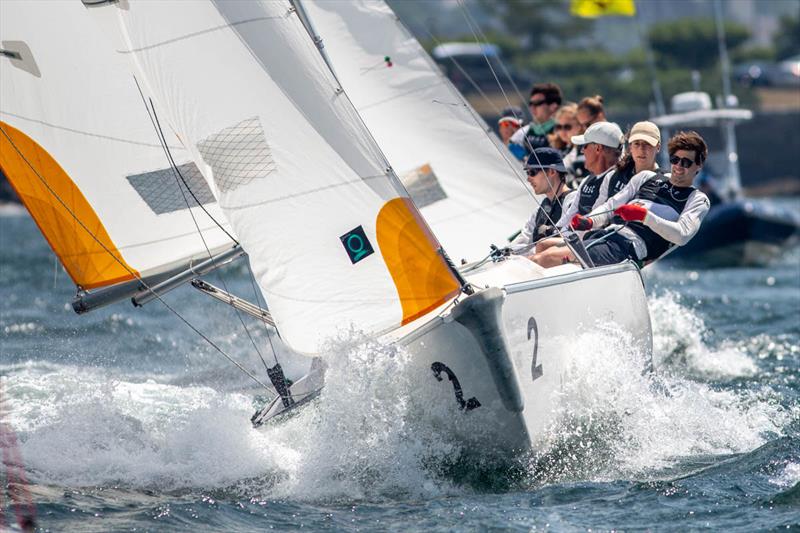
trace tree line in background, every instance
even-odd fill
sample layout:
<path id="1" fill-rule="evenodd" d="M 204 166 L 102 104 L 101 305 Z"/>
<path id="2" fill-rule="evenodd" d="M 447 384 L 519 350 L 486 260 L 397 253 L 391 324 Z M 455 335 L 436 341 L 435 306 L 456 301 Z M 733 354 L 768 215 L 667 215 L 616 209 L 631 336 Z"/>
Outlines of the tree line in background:
<path id="1" fill-rule="evenodd" d="M 541 0 L 533 6 L 524 0 L 479 0 L 482 8 L 501 28 L 485 32 L 486 40 L 499 46 L 505 59 L 523 79 L 529 79 L 533 82 L 553 81 L 559 84 L 568 98 L 575 99 L 594 94 L 603 94 L 608 109 L 646 109 L 653 100 L 651 71 L 647 65 L 645 51 L 634 20 L 630 18 L 630 36 L 641 44 L 628 53 L 621 55 L 606 51 L 594 36 L 593 20 L 578 18 L 570 14 L 569 0 Z M 716 29 L 713 19 L 684 18 L 652 25 L 643 32 L 652 50 L 659 81 L 665 98 L 693 88 L 692 71 L 700 72 L 700 89 L 713 95 L 721 93 L 721 76 Z M 800 53 L 800 17 L 783 16 L 780 21 L 773 47 L 759 48 L 746 45 L 752 35 L 746 26 L 733 22 L 725 22 L 726 42 L 732 64 L 754 61 L 777 61 Z M 753 106 L 755 94 L 745 86 L 734 83 L 733 87 L 742 105 Z M 466 42 L 475 40 L 471 33 L 458 40 Z M 425 43 L 430 50 L 434 46 L 433 39 Z"/>

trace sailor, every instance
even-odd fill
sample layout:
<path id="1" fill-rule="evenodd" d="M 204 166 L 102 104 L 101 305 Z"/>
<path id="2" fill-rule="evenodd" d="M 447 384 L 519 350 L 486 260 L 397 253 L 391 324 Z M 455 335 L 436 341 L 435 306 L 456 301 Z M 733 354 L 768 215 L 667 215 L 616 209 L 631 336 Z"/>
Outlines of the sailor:
<path id="1" fill-rule="evenodd" d="M 692 131 L 678 133 L 669 140 L 668 151 L 670 156 L 671 174 L 666 175 L 643 172 L 634 176 L 624 189 L 601 205 L 596 207 L 586 216 L 576 214 L 571 221 L 571 227 L 576 230 L 604 229 L 585 234 L 584 245 L 595 266 L 616 263 L 629 259 L 639 262 L 655 260 L 675 245 L 680 246 L 686 244 L 697 232 L 710 207 L 709 198 L 691 185 L 707 158 L 707 145 L 698 133 Z"/>
<path id="2" fill-rule="evenodd" d="M 586 130 L 594 123 L 607 121 L 604 109 L 603 97 L 599 95 L 592 96 L 583 98 L 578 104 L 577 109 L 577 119 L 582 128 Z"/>
<path id="3" fill-rule="evenodd" d="M 516 106 L 510 106 L 505 108 L 501 111 L 501 115 L 498 121 L 498 130 L 501 140 L 509 149 L 515 157 L 521 161 L 525 158 L 525 151 L 523 147 L 517 144 L 510 143 L 510 140 L 514 133 L 522 127 L 524 116 L 522 109 Z"/>
<path id="4" fill-rule="evenodd" d="M 615 173 L 615 165 L 618 161 L 624 138 L 622 131 L 617 124 L 608 122 L 599 122 L 590 126 L 583 135 L 578 135 L 571 138 L 573 144 L 584 148 L 587 169 L 592 173 L 584 179 L 577 191 L 565 200 L 566 207 L 556 225 L 561 232 L 569 229 L 569 223 L 576 214 L 587 214 L 596 206 L 606 201 L 609 189 L 613 190 L 617 186 L 610 183 Z M 564 247 L 564 240 L 559 236 L 542 240 L 537 243 L 535 255 L 530 258 L 540 266 L 549 267 L 575 260 L 570 250 Z"/>
<path id="5" fill-rule="evenodd" d="M 560 154 L 556 149 L 546 147 L 535 149 L 528 158 L 525 166 L 528 176 L 528 181 L 536 195 L 546 195 L 539 203 L 539 208 L 534 212 L 519 234 L 510 244 L 511 249 L 528 249 L 530 245 L 540 239 L 556 233 L 555 222 L 561 217 L 563 201 L 570 191 L 566 184 L 566 169 Z"/>
<path id="6" fill-rule="evenodd" d="M 578 189 L 576 199 L 564 213 L 559 223 L 559 227 L 566 229 L 573 216 L 578 213 L 585 214 L 589 212 L 597 205 L 605 201 L 608 196 L 600 196 L 603 191 L 608 195 L 608 176 L 614 173 L 615 165 L 619 160 L 624 140 L 623 132 L 616 123 L 603 121 L 591 125 L 583 135 L 572 136 L 571 140 L 574 145 L 583 147 L 587 168 L 591 174 L 585 178 Z"/>
<path id="7" fill-rule="evenodd" d="M 554 131 L 555 123 L 554 115 L 561 105 L 563 98 L 561 89 L 558 85 L 551 83 L 535 84 L 531 90 L 529 100 L 529 109 L 533 118 L 531 123 L 521 128 L 511 137 L 510 142 L 522 148 L 527 155 L 537 148 L 550 146 L 548 136 Z"/>

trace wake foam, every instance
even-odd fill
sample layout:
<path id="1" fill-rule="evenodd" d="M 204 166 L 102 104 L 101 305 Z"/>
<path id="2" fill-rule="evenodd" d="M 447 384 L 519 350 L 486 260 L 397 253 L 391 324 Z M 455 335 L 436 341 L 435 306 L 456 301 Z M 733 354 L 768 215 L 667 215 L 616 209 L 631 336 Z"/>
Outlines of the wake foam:
<path id="1" fill-rule="evenodd" d="M 18 431 L 22 453 L 34 482 L 75 487 L 109 486 L 160 491 L 231 490 L 246 497 L 303 500 L 369 500 L 403 497 L 424 498 L 498 487 L 476 475 L 453 475 L 451 464 L 477 472 L 486 465 L 471 462 L 470 455 L 443 425 L 434 427 L 427 420 L 448 418 L 442 413 L 418 412 L 419 384 L 432 375 L 415 375 L 409 353 L 354 332 L 346 332 L 325 347 L 329 363 L 325 388 L 319 398 L 283 423 L 255 431 L 248 422 L 255 408 L 249 395 L 193 385 L 178 386 L 90 368 L 37 363 L 1 368 L 11 412 L 7 421 Z M 746 452 L 778 434 L 800 413 L 783 408 L 771 388 L 719 390 L 696 378 L 716 367 L 705 360 L 730 358 L 721 367 L 727 375 L 751 372 L 746 353 L 711 349 L 705 345 L 703 321 L 668 295 L 651 300 L 655 341 L 656 374 L 642 374 L 642 357 L 629 337 L 610 324 L 576 335 L 566 350 L 570 364 L 550 423 L 535 454 L 518 464 L 491 470 L 492 477 L 522 471 L 522 488 L 543 483 L 593 479 L 647 479 L 689 457 Z M 437 409 L 453 408 L 452 418 L 463 415 L 447 402 L 429 402 Z"/>
<path id="2" fill-rule="evenodd" d="M 221 394 L 207 387 L 177 387 L 153 382 L 129 382 L 116 380 L 106 374 L 91 369 L 48 365 L 25 365 L 7 377 L 6 390 L 9 401 L 9 422 L 17 429 L 24 460 L 34 482 L 70 486 L 115 486 L 167 490 L 189 487 L 209 487 L 224 486 L 242 478 L 265 473 L 271 466 L 271 457 L 262 454 L 261 436 L 251 430 L 249 420 L 252 410 L 249 399 L 239 394 Z"/>
<path id="3" fill-rule="evenodd" d="M 715 348 L 710 348 L 706 340 L 707 329 L 703 320 L 694 310 L 681 305 L 679 295 L 667 290 L 664 294 L 650 298 L 648 302 L 650 311 L 653 334 L 653 348 L 654 364 L 657 371 L 709 379 L 721 379 L 753 376 L 758 369 L 754 361 L 741 346 L 726 342 Z"/>
<path id="4" fill-rule="evenodd" d="M 688 457 L 745 452 L 757 447 L 791 421 L 792 415 L 781 408 L 775 395 L 768 390 L 758 392 L 716 390 L 709 386 L 674 374 L 641 373 L 641 357 L 632 350 L 632 340 L 609 326 L 577 336 L 569 350 L 570 363 L 554 420 L 546 433 L 546 438 L 530 462 L 530 474 L 534 483 L 586 480 L 646 479 Z"/>

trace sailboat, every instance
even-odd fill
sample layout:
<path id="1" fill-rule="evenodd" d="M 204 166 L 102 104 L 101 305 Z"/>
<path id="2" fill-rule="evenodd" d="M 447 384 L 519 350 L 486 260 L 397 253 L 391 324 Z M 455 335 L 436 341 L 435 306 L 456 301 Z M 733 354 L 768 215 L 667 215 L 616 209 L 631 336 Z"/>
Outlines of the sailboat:
<path id="1" fill-rule="evenodd" d="M 324 350 L 326 339 L 351 327 L 409 351 L 418 390 L 445 391 L 445 415 L 428 412 L 431 431 L 448 429 L 469 446 L 488 453 L 517 453 L 535 448 L 551 418 L 564 380 L 570 377 L 569 341 L 577 330 L 610 323 L 632 338 L 646 369 L 651 343 L 650 323 L 641 272 L 633 262 L 594 268 L 570 264 L 544 270 L 525 258 L 495 254 L 456 268 L 446 252 L 450 247 L 462 258 L 475 257 L 476 249 L 463 236 L 484 240 L 486 228 L 499 243 L 507 236 L 500 208 L 479 210 L 473 223 L 468 202 L 481 195 L 523 205 L 519 179 L 511 171 L 497 183 L 479 168 L 462 167 L 455 177 L 439 161 L 425 161 L 443 193 L 420 211 L 393 167 L 409 137 L 389 138 L 350 93 L 345 62 L 321 55 L 309 26 L 322 18 L 286 1 L 113 2 L 77 1 L 4 4 L 2 21 L 0 165 L 80 291 L 73 306 L 80 311 L 132 297 L 139 305 L 185 282 L 274 326 L 286 347 L 315 358 L 310 376 L 291 385 L 277 364 L 267 372 L 279 395 L 253 418 L 260 425 L 296 408 L 320 388 L 322 370 L 332 355 Z M 254 303 L 202 282 L 202 275 L 245 253 L 258 288 Z M 367 20 L 396 36 L 401 29 L 382 3 L 355 3 Z M 167 211 L 152 208 L 151 188 L 165 194 L 168 186 L 185 200 Z M 418 56 L 381 52 L 412 68 Z M 50 36 L 68 31 L 81 35 L 55 46 Z M 458 418 L 464 424 L 442 425 L 434 417 Z M 505 164 L 501 152 L 494 152 L 492 168 Z M 484 154 L 490 155 L 491 137 L 483 137 Z M 134 177 L 144 175 L 146 187 L 137 187 Z M 468 183 L 460 194 L 453 179 Z M 353 13 L 338 20 L 356 23 Z"/>

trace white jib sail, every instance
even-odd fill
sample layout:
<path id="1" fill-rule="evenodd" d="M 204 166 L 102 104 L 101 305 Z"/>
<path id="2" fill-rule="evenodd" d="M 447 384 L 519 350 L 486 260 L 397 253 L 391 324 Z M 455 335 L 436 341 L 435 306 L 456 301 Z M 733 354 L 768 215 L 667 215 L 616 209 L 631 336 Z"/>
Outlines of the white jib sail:
<path id="1" fill-rule="evenodd" d="M 230 238 L 189 198 L 190 211 L 186 203 L 187 189 L 176 180 L 126 61 L 108 47 L 107 40 L 79 1 L 1 1 L 0 8 L 0 74 L 0 166 L 75 283 L 88 290 L 185 266 L 190 260 L 208 257 L 207 245 L 212 253 L 234 246 Z M 224 223 L 224 218 L 206 182 L 172 132 L 165 127 L 165 136 L 190 188 L 213 216 Z M 202 231 L 203 243 L 192 215 Z"/>
<path id="2" fill-rule="evenodd" d="M 436 251 L 437 244 L 411 202 L 398 192 L 398 183 L 361 120 L 336 83 L 290 4 L 284 1 L 120 2 L 91 8 L 102 24 L 111 24 L 121 38 L 120 53 L 133 59 L 160 107 L 166 110 L 171 124 L 193 153 L 195 161 L 214 183 L 220 204 L 246 251 L 283 339 L 296 351 L 316 353 L 321 340 L 349 324 L 370 332 L 401 325 L 446 301 L 460 290 L 456 281 Z"/>
<path id="3" fill-rule="evenodd" d="M 445 77 L 420 45 L 382 0 L 302 0 L 302 4 L 328 55 L 339 80 L 395 170 L 402 178 L 426 220 L 453 259 L 477 260 L 485 256 L 491 243 L 502 245 L 508 236 L 521 227 L 537 207 L 530 193 L 520 164 Z"/>

